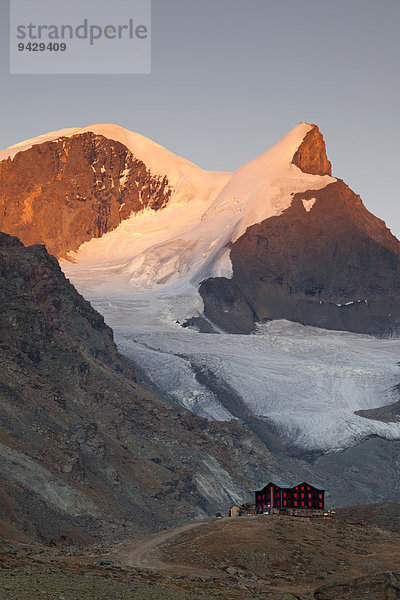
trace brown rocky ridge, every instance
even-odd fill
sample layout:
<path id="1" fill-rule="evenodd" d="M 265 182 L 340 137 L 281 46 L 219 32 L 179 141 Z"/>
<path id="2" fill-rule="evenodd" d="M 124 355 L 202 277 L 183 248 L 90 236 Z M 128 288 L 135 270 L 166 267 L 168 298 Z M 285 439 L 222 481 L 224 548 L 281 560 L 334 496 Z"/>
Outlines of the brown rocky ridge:
<path id="1" fill-rule="evenodd" d="M 234 421 L 230 423 L 210 422 L 187 411 L 167 404 L 137 381 L 131 364 L 120 356 L 113 341 L 112 332 L 102 318 L 65 278 L 56 260 L 41 246 L 25 247 L 15 238 L 0 233 L 0 535 L 20 540 L 37 539 L 47 542 L 61 538 L 87 543 L 94 540 L 136 537 L 188 518 L 200 517 L 221 510 L 251 489 L 255 477 L 262 479 L 281 475 L 282 471 L 259 438 Z"/>

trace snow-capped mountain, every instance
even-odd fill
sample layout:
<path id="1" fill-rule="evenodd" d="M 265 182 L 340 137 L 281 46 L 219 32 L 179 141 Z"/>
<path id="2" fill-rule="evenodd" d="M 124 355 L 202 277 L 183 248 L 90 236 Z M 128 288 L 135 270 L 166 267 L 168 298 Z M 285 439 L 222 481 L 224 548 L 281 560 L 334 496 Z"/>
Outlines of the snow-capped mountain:
<path id="1" fill-rule="evenodd" d="M 42 242 L 59 257 L 63 271 L 112 326 L 119 349 L 138 364 L 155 385 L 175 402 L 211 419 L 224 420 L 237 416 L 267 441 L 277 434 L 286 444 L 306 450 L 337 450 L 354 445 L 370 435 L 400 440 L 399 419 L 379 418 L 372 410 L 397 402 L 393 389 L 399 379 L 400 342 L 397 338 L 379 339 L 362 334 L 394 331 L 400 318 L 399 242 L 342 181 L 333 177 L 321 133 L 315 125 L 301 123 L 271 149 L 231 174 L 205 171 L 140 136 L 114 126 L 94 126 L 79 130 L 63 130 L 15 146 L 0 154 L 0 202 L 5 208 L 0 228 L 19 237 L 25 243 Z"/>
<path id="2" fill-rule="evenodd" d="M 132 215 L 146 210 L 157 211 L 171 203 L 184 206 L 193 199 L 212 198 L 223 186 L 230 174 L 210 173 L 181 158 L 142 136 L 112 125 L 99 125 L 80 129 L 67 129 L 51 133 L 16 145 L 0 152 L 0 204 L 3 208 L 0 220 L 1 231 L 18 236 L 25 244 L 44 243 L 49 251 L 57 256 L 65 256 L 68 251 L 78 249 L 83 242 L 99 237 L 112 230 Z"/>

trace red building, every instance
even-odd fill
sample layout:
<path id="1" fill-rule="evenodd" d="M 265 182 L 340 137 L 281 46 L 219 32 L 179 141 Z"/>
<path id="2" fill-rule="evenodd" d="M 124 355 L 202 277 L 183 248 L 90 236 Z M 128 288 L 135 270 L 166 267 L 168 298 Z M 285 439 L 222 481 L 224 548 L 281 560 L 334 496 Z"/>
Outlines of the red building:
<path id="1" fill-rule="evenodd" d="M 286 509 L 284 508 L 297 509 L 303 509 L 324 510 L 324 496 L 325 490 L 321 486 L 305 482 L 290 484 L 279 482 L 270 482 L 261 489 L 255 491 L 255 501 L 256 507 L 259 512 L 273 508 Z"/>

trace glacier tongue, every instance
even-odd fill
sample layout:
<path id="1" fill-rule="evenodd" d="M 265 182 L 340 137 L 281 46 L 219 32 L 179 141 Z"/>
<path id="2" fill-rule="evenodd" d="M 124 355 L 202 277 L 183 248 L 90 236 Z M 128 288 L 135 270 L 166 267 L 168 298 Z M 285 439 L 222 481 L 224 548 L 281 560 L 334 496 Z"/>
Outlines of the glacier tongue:
<path id="1" fill-rule="evenodd" d="M 224 387 L 232 389 L 241 399 L 243 412 L 267 420 L 276 426 L 286 442 L 307 450 L 336 450 L 351 446 L 367 435 L 378 435 L 391 439 L 400 439 L 400 424 L 370 420 L 354 414 L 356 410 L 380 407 L 395 402 L 392 389 L 399 381 L 400 369 L 397 363 L 400 352 L 400 339 L 382 339 L 344 332 L 335 332 L 303 326 L 285 321 L 276 321 L 259 327 L 256 334 L 246 336 L 225 334 L 202 334 L 173 322 L 164 298 L 158 299 L 165 306 L 157 316 L 144 299 L 138 296 L 136 300 L 97 300 L 92 303 L 105 317 L 107 322 L 114 330 L 117 343 L 122 353 L 133 359 L 159 388 L 176 402 L 210 419 L 223 420 L 237 416 L 231 408 L 222 406 L 212 389 L 196 379 L 196 372 L 210 373 Z M 154 297 L 146 301 L 153 303 Z"/>
<path id="2" fill-rule="evenodd" d="M 234 416 L 242 418 L 243 413 L 265 419 L 274 425 L 288 443 L 307 450 L 336 450 L 353 445 L 365 436 L 378 435 L 391 439 L 400 439 L 400 423 L 384 423 L 355 415 L 354 411 L 377 408 L 397 401 L 392 389 L 400 381 L 400 339 L 379 339 L 371 336 L 313 328 L 285 321 L 275 321 L 259 326 L 254 335 L 208 334 L 180 326 L 186 317 L 202 313 L 202 302 L 196 288 L 184 278 L 166 286 L 128 292 L 126 275 L 121 273 L 94 280 L 90 276 L 93 272 L 87 265 L 63 264 L 66 274 L 113 328 L 116 342 L 121 352 L 133 360 L 159 389 L 177 403 L 209 419 L 228 420 Z M 199 372 L 211 375 L 224 388 L 232 390 L 236 399 L 240 397 L 241 411 L 221 401 L 214 387 L 196 377 Z"/>

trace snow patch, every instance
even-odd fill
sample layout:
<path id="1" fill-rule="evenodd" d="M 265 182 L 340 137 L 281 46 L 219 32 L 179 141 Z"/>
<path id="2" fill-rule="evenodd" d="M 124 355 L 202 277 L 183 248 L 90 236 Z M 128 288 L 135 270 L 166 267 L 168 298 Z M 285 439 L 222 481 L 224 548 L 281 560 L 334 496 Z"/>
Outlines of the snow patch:
<path id="1" fill-rule="evenodd" d="M 128 179 L 128 176 L 130 172 L 130 167 L 129 169 L 125 168 L 120 177 L 120 186 L 122 189 L 125 185 Z"/>
<path id="2" fill-rule="evenodd" d="M 337 303 L 335 304 L 339 307 L 344 306 L 349 306 L 358 303 L 366 303 L 364 304 L 368 305 L 368 299 L 361 299 L 359 300 L 349 301 L 345 303 Z"/>
<path id="3" fill-rule="evenodd" d="M 312 208 L 314 205 L 316 201 L 316 198 L 312 198 L 307 200 L 303 199 L 302 202 L 304 207 L 307 212 L 309 212 Z"/>

